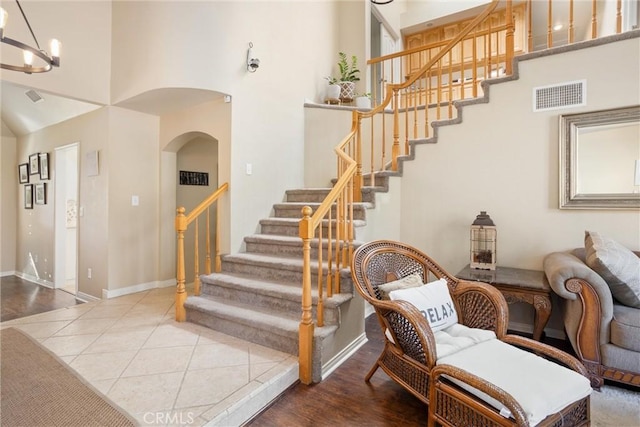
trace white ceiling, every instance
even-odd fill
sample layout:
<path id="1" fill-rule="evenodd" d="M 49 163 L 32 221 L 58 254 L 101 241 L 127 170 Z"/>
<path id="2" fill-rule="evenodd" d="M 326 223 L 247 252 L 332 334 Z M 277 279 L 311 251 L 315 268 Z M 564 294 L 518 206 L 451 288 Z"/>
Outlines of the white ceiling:
<path id="1" fill-rule="evenodd" d="M 40 91 L 36 91 L 42 97 L 42 101 L 34 103 L 25 93 L 32 88 L 17 85 L 6 81 L 0 81 L 0 117 L 3 123 L 17 136 L 28 134 L 43 128 L 86 113 L 101 107 L 100 105 L 74 100 Z"/>
<path id="2" fill-rule="evenodd" d="M 26 94 L 31 88 L 18 85 L 5 81 L 0 81 L 0 118 L 13 134 L 17 136 L 25 135 L 97 109 L 102 107 L 102 105 L 75 100 L 36 90 L 43 100 L 36 103 L 32 102 Z M 158 116 L 169 113 L 186 109 L 202 103 L 221 98 L 224 94 L 208 90 L 181 88 L 165 88 L 147 92 L 115 104 L 116 106 Z"/>

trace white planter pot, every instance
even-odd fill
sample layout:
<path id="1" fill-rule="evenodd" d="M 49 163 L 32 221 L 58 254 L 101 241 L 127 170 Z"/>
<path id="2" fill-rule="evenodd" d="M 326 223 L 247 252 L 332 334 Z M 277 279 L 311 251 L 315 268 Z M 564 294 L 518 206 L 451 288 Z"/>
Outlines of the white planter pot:
<path id="1" fill-rule="evenodd" d="M 358 108 L 371 108 L 371 99 L 368 97 L 364 96 L 360 96 L 355 98 L 355 106 Z"/>
<path id="2" fill-rule="evenodd" d="M 338 100 L 340 96 L 341 87 L 337 84 L 333 84 L 328 86 L 326 93 L 326 99 L 331 100 Z"/>

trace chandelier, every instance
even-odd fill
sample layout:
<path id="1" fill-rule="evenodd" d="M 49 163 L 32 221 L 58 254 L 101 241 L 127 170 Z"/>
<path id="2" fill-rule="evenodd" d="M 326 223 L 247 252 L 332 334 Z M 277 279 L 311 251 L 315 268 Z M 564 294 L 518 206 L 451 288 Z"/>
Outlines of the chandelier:
<path id="1" fill-rule="evenodd" d="M 394 0 L 371 0 L 371 3 L 378 5 L 382 5 L 391 3 Z"/>
<path id="2" fill-rule="evenodd" d="M 60 44 L 58 40 L 52 38 L 50 47 L 51 51 L 51 55 L 40 48 L 38 41 L 18 0 L 15 1 L 34 40 L 37 49 L 19 41 L 4 36 L 4 31 L 8 18 L 8 14 L 5 9 L 0 8 L 0 40 L 1 42 L 23 50 L 24 65 L 15 65 L 0 63 L 0 68 L 15 71 L 23 72 L 28 74 L 48 72 L 54 67 L 59 67 L 60 63 Z M 37 66 L 33 65 L 34 56 L 45 62 L 45 65 Z"/>

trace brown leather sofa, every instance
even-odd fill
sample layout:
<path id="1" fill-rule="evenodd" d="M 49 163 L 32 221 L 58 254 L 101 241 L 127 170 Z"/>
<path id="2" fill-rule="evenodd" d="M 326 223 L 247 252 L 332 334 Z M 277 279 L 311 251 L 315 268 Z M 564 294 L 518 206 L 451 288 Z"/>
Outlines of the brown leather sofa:
<path id="1" fill-rule="evenodd" d="M 585 248 L 578 248 L 571 251 L 551 253 L 544 258 L 544 269 L 552 289 L 564 300 L 564 320 L 565 330 L 574 350 L 589 372 L 592 387 L 599 388 L 605 379 L 637 386 L 640 386 L 640 309 L 622 304 L 614 298 L 606 281 L 585 263 Z"/>

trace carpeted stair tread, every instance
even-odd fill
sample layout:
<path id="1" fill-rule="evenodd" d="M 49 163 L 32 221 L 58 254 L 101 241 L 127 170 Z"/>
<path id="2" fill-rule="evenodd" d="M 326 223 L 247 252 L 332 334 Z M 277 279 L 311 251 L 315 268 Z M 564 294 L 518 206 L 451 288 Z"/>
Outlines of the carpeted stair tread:
<path id="1" fill-rule="evenodd" d="M 301 238 L 297 236 L 258 234 L 257 234 L 244 237 L 245 242 L 258 243 L 264 243 L 281 245 L 298 247 L 302 247 L 303 242 Z M 323 247 L 326 247 L 330 244 L 335 247 L 335 240 L 329 241 L 323 238 Z M 310 241 L 311 248 L 318 246 L 318 239 L 313 237 Z M 355 240 L 352 242 L 354 249 L 363 243 Z"/>
<path id="2" fill-rule="evenodd" d="M 215 313 L 218 317 L 227 319 L 239 324 L 242 324 L 271 333 L 289 337 L 293 339 L 297 339 L 300 322 L 300 318 L 291 318 L 280 315 L 276 312 L 262 308 L 257 308 L 252 305 L 237 303 L 232 303 L 227 301 L 221 302 L 200 296 L 189 296 L 185 302 L 185 307 L 202 312 L 210 312 Z M 314 336 L 322 337 L 327 336 L 334 332 L 338 327 L 334 325 L 314 328 Z"/>
<path id="3" fill-rule="evenodd" d="M 288 218 L 272 217 L 268 217 L 270 218 L 261 219 L 259 224 L 281 224 L 298 227 L 299 226 L 300 218 Z M 353 222 L 355 227 L 361 227 L 366 225 L 366 221 L 354 219 Z M 326 220 L 322 222 L 328 222 Z"/>
<path id="4" fill-rule="evenodd" d="M 300 286 L 294 286 L 277 282 L 257 279 L 253 276 L 223 273 L 214 273 L 200 278 L 203 285 L 212 285 L 235 289 L 241 289 L 259 294 L 278 297 L 298 302 L 302 301 L 301 300 L 302 291 Z M 328 307 L 337 306 L 353 297 L 351 293 L 334 294 L 331 298 L 325 298 L 324 304 Z M 314 304 L 317 303 L 317 289 L 312 289 L 312 299 Z"/>

